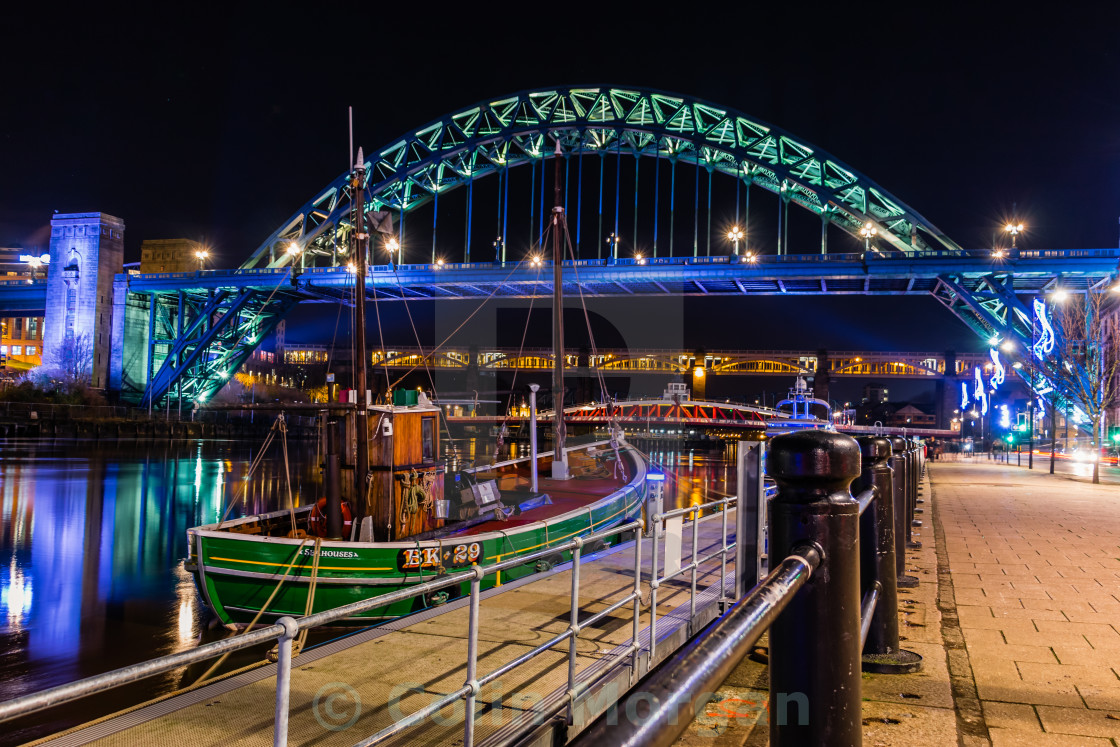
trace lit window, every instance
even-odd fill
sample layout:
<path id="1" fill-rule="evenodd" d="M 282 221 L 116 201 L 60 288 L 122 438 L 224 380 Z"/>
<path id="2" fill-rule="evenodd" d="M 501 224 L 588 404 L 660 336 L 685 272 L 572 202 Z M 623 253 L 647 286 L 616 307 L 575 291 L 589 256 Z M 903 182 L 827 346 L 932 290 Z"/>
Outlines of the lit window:
<path id="1" fill-rule="evenodd" d="M 36 346 L 27 346 L 26 351 L 27 351 L 26 355 L 32 356 L 37 354 L 37 350 Z"/>
<path id="2" fill-rule="evenodd" d="M 18 345 L 12 347 L 12 354 L 15 355 L 22 355 L 22 346 Z"/>
<path id="3" fill-rule="evenodd" d="M 6 354 L 10 351 L 8 351 L 8 346 L 4 345 L 0 345 L 0 353 L 5 354 Z"/>

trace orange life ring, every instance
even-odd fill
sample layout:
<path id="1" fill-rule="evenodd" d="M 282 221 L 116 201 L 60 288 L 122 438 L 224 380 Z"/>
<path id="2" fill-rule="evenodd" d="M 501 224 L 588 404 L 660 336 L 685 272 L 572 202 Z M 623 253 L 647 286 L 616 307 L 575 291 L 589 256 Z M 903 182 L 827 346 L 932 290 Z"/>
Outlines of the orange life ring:
<path id="1" fill-rule="evenodd" d="M 308 523 L 308 534 L 322 538 L 327 537 L 327 522 L 326 513 L 327 499 L 324 497 L 319 499 L 309 514 Z M 342 501 L 341 508 L 343 523 L 343 538 L 349 538 L 352 530 L 353 517 L 349 501 Z"/>

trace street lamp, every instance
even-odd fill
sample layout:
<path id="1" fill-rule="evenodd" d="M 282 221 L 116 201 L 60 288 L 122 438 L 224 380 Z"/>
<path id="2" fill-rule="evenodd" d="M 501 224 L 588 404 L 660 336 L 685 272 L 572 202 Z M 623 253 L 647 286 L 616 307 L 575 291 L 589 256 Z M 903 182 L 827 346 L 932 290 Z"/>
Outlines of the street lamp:
<path id="1" fill-rule="evenodd" d="M 1022 232 L 1024 228 L 1023 223 L 1008 223 L 1004 228 L 1005 231 L 1011 235 L 1012 242 L 1011 247 L 1012 249 L 1016 248 L 1016 241 L 1018 234 Z"/>
<path id="2" fill-rule="evenodd" d="M 398 240 L 394 237 L 390 237 L 385 243 L 385 247 L 389 254 L 389 265 L 391 269 L 394 265 L 394 252 L 399 252 L 401 248 Z M 398 255 L 398 257 L 402 255 Z"/>
<path id="3" fill-rule="evenodd" d="M 27 261 L 31 271 L 31 278 L 29 282 L 33 283 L 36 279 L 36 273 L 38 268 L 42 266 L 42 260 L 36 256 L 32 256 Z"/>
<path id="4" fill-rule="evenodd" d="M 734 245 L 734 253 L 737 257 L 739 253 L 739 242 L 745 237 L 743 232 L 737 225 L 728 232 L 727 237 Z"/>
<path id="5" fill-rule="evenodd" d="M 530 265 L 535 268 L 541 268 L 543 264 L 543 260 L 539 254 L 534 254 L 530 256 Z"/>
<path id="6" fill-rule="evenodd" d="M 608 246 L 610 247 L 610 258 L 612 262 L 617 261 L 617 254 L 618 244 L 621 237 L 612 232 L 607 239 Z"/>
<path id="7" fill-rule="evenodd" d="M 877 229 L 871 222 L 867 222 L 860 228 L 860 234 L 865 240 L 865 254 L 870 251 L 870 242 L 873 237 L 877 235 Z"/>
<path id="8" fill-rule="evenodd" d="M 495 257 L 494 261 L 504 264 L 506 260 L 505 253 L 505 243 L 502 236 L 499 235 L 493 243 L 495 251 Z"/>
<path id="9" fill-rule="evenodd" d="M 205 262 L 209 256 L 208 251 L 202 249 L 195 251 L 195 256 L 198 261 L 199 267 L 198 266 L 199 271 L 203 271 Z"/>

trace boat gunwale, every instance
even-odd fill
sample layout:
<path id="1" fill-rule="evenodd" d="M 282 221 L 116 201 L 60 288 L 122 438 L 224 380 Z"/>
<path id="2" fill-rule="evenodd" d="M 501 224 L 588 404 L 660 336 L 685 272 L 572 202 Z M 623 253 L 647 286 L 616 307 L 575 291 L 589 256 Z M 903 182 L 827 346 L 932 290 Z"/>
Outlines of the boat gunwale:
<path id="1" fill-rule="evenodd" d="M 507 530 L 498 530 L 469 535 L 471 542 L 496 541 L 506 539 L 512 534 L 518 534 L 561 523 L 594 510 L 602 504 L 616 500 L 626 491 L 639 491 L 647 471 L 645 461 L 640 458 L 641 452 L 629 444 L 623 444 L 619 450 L 630 450 L 639 457 L 635 459 L 635 475 L 630 481 L 608 494 L 591 503 L 547 519 L 543 519 Z M 278 544 L 284 546 L 297 547 L 307 543 L 308 538 L 270 537 L 244 534 L 215 529 L 220 524 L 211 524 L 187 529 L 188 536 L 204 538 L 215 538 Z M 321 550 L 354 549 L 409 549 L 428 546 L 442 547 L 447 541 L 435 540 L 401 540 L 389 542 L 364 542 L 344 540 L 324 540 L 320 544 Z M 246 522 L 262 518 L 287 515 L 289 510 L 285 509 L 280 511 L 246 517 L 241 521 Z M 223 569 L 226 567 L 205 563 L 201 555 L 196 561 L 210 569 Z M 310 505 L 295 510 L 311 510 Z M 567 451 L 592 446 L 584 445 Z"/>

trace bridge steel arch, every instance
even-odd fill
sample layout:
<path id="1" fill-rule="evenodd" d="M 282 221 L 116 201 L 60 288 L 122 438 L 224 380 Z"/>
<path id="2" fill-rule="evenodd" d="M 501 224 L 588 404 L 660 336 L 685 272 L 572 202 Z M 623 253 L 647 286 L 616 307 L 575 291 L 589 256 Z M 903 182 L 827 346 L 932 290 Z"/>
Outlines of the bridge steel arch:
<path id="1" fill-rule="evenodd" d="M 1029 317 L 1016 293 L 1042 293 L 1058 282 L 1073 291 L 1114 282 L 1118 268 L 1116 250 L 1019 251 L 1006 261 L 989 259 L 988 252 L 964 251 L 925 218 L 852 167 L 790 133 L 735 110 L 687 96 L 637 88 L 587 86 L 525 91 L 464 107 L 404 135 L 367 158 L 367 208 L 406 214 L 454 189 L 520 165 L 541 164 L 554 156 L 557 141 L 565 158 L 578 153 L 668 159 L 728 175 L 774 193 L 856 236 L 864 223 L 873 223 L 885 254 L 769 257 L 765 263 L 731 265 L 726 257 L 664 257 L 647 263 L 621 260 L 611 267 L 592 266 L 593 261 L 565 262 L 580 273 L 570 290 L 625 295 L 649 288 L 658 293 L 930 293 L 982 337 L 1030 341 Z M 129 300 L 120 303 L 120 317 L 145 318 L 148 354 L 141 369 L 111 374 L 111 382 L 127 400 L 139 397 L 144 405 L 178 400 L 205 403 L 244 362 L 260 342 L 301 300 L 348 301 L 353 282 L 343 267 L 351 228 L 349 174 L 342 174 L 278 227 L 236 271 L 117 277 Z M 517 268 L 512 272 L 486 264 L 371 269 L 370 291 L 388 299 L 545 295 L 552 284 L 539 273 Z M 294 242 L 301 249 L 298 268 L 286 248 Z M 457 273 L 453 291 L 446 273 Z"/>
<path id="2" fill-rule="evenodd" d="M 554 158 L 557 140 L 564 158 L 577 153 L 655 157 L 691 164 L 743 180 L 813 212 L 858 238 L 861 226 L 870 221 L 891 249 L 911 254 L 932 250 L 960 250 L 959 246 L 909 206 L 844 162 L 786 131 L 738 111 L 688 96 L 630 87 L 588 86 L 524 91 L 471 105 L 439 118 L 403 136 L 366 158 L 366 206 L 371 211 L 389 209 L 404 214 L 464 184 L 519 166 Z M 241 267 L 245 269 L 284 266 L 294 260 L 284 249 L 294 243 L 316 266 L 342 264 L 350 230 L 351 190 L 347 171 L 321 190 L 274 231 Z"/>

